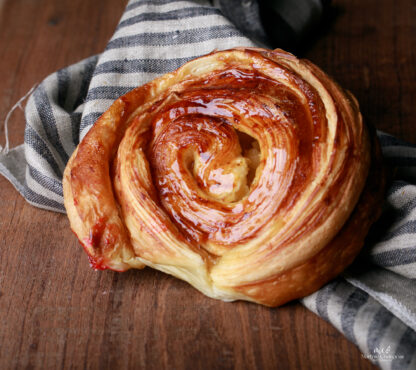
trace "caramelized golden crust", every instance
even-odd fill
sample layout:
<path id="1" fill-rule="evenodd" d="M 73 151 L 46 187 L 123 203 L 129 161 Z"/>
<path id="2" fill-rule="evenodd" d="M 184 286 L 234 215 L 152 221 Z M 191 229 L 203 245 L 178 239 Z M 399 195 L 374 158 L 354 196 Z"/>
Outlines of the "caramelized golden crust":
<path id="1" fill-rule="evenodd" d="M 212 53 L 189 62 L 177 70 L 137 88 L 115 101 L 93 126 L 70 159 L 64 174 L 64 190 L 65 204 L 72 227 L 89 256 L 93 267 L 122 271 L 147 265 L 187 281 L 208 296 L 225 300 L 243 299 L 271 306 L 276 306 L 311 293 L 341 272 L 358 254 L 370 226 L 378 216 L 384 185 L 381 157 L 374 136 L 372 145 L 354 97 L 340 88 L 316 66 L 281 50 L 240 48 Z"/>

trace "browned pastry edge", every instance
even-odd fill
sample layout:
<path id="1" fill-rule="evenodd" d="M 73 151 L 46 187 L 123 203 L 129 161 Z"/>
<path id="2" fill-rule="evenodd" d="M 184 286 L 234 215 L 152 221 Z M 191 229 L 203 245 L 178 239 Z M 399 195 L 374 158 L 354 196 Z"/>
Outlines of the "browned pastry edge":
<path id="1" fill-rule="evenodd" d="M 134 120 L 133 114 L 138 106 L 147 104 L 147 96 L 163 80 L 164 76 L 133 90 L 117 100 L 99 119 L 96 124 L 100 130 L 91 129 L 69 161 L 64 174 L 64 191 L 65 203 L 72 227 L 88 255 L 92 266 L 96 269 L 112 269 L 121 272 L 132 267 L 141 268 L 147 264 L 160 269 L 160 264 L 155 264 L 146 258 L 142 259 L 130 242 L 131 237 L 126 227 L 123 213 L 130 207 L 122 202 L 123 212 L 116 200 L 124 190 L 115 188 L 110 176 L 120 176 L 112 166 L 119 143 Z M 385 180 L 380 148 L 374 133 L 371 137 L 371 165 L 364 188 L 352 213 L 346 222 L 331 241 L 317 253 L 281 273 L 245 284 L 230 286 L 218 286 L 226 292 L 229 291 L 234 299 L 244 299 L 270 306 L 277 306 L 293 299 L 308 295 L 336 276 L 350 264 L 362 248 L 366 234 L 379 215 L 384 194 Z M 313 75 L 325 83 L 333 98 L 341 100 L 337 109 L 346 112 L 347 119 L 361 119 L 356 100 L 350 93 L 344 91 L 319 69 L 310 62 L 302 60 L 300 63 L 309 68 Z M 281 58 L 296 60 L 296 58 L 281 50 L 269 51 L 262 49 L 250 49 L 241 48 L 233 50 L 258 53 L 279 64 Z M 103 172 L 96 171 L 94 166 L 105 163 L 108 169 Z M 89 203 L 78 201 L 82 194 L 88 194 Z M 85 221 L 95 220 L 91 227 L 85 227 Z M 206 295 L 217 296 L 208 292 L 201 289 Z M 167 228 L 162 226 L 158 232 L 163 232 Z M 201 256 L 210 265 L 209 258 Z M 88 157 L 88 165 L 83 164 Z M 84 141 L 90 144 L 83 145 Z M 157 232 L 149 230 L 148 233 Z"/>
<path id="2" fill-rule="evenodd" d="M 384 164 L 380 146 L 375 130 L 371 129 L 371 165 L 365 186 L 355 209 L 342 229 L 330 243 L 316 255 L 303 264 L 269 279 L 241 286 L 235 289 L 246 295 L 250 291 L 250 296 L 257 302 L 270 307 L 276 307 L 298 298 L 302 298 L 311 294 L 333 279 L 348 267 L 359 254 L 365 243 L 365 238 L 370 228 L 380 217 L 386 189 L 386 177 Z M 293 289 L 279 290 L 277 295 L 275 285 L 291 286 L 292 280 L 303 280 L 306 284 L 297 286 Z M 258 294 L 252 292 L 254 287 Z M 328 265 L 326 261 L 334 261 Z"/>

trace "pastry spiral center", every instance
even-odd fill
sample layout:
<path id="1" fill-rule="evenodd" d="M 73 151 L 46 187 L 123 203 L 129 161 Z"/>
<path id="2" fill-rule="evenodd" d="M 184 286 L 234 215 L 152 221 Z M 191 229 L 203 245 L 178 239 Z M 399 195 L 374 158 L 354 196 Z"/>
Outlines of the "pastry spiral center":
<path id="1" fill-rule="evenodd" d="M 283 111 L 280 105 L 290 102 L 293 108 L 293 96 L 281 95 L 271 99 L 269 90 L 275 90 L 274 85 L 263 81 L 263 87 L 254 93 L 248 88 L 239 90 L 222 86 L 216 89 L 197 89 L 181 94 L 173 94 L 165 99 L 168 104 L 161 104 L 150 125 L 151 139 L 147 151 L 154 183 L 161 203 L 173 221 L 189 239 L 215 254 L 219 254 L 252 235 L 266 222 L 265 218 L 274 216 L 284 201 L 295 196 L 291 189 L 298 172 L 305 177 L 311 172 L 311 143 L 309 135 L 313 121 L 303 113 L 304 107 L 298 102 L 297 116 L 292 115 L 289 109 Z M 305 118 L 303 122 L 296 122 L 299 117 Z M 304 133 L 299 135 L 299 125 Z"/>
<path id="2" fill-rule="evenodd" d="M 302 202 L 298 201 L 300 197 L 313 199 L 313 192 L 322 191 L 312 179 L 322 177 L 331 147 L 325 144 L 329 128 L 324 111 L 324 104 L 314 88 L 294 74 L 290 76 L 290 87 L 276 79 L 257 72 L 232 68 L 209 75 L 209 80 L 192 81 L 185 91 L 180 88 L 170 91 L 152 104 L 145 114 L 136 117 L 120 147 L 119 153 L 127 153 L 119 161 L 128 163 L 126 181 L 132 183 L 139 182 L 154 203 L 162 212 L 160 222 L 167 216 L 170 220 L 169 227 L 176 228 L 194 248 L 202 248 L 214 255 L 221 256 L 236 247 L 255 239 L 260 229 L 271 231 L 284 242 L 297 236 L 286 233 L 288 214 L 297 212 L 300 216 L 292 218 L 293 222 L 298 222 L 308 214 L 301 214 Z M 283 70 L 277 65 L 269 73 L 280 76 Z M 139 168 L 143 168 L 144 178 L 136 175 Z M 312 216 L 309 222 L 320 222 L 321 218 Z M 315 208 L 311 207 L 312 215 Z"/>

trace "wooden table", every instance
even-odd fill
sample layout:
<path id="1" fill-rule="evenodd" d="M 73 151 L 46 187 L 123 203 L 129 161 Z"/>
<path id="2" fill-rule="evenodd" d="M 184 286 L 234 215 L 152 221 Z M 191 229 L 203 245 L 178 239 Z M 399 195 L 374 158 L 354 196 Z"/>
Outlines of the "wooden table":
<path id="1" fill-rule="evenodd" d="M 374 366 L 363 359 L 357 348 L 349 342 L 334 328 L 296 302 L 277 309 L 270 309 L 242 302 L 225 303 L 206 298 L 183 282 L 150 269 L 122 273 L 93 271 L 76 239 L 72 234 L 66 216 L 34 208 L 25 202 L 4 178 L 0 178 L 0 368 L 108 368 L 191 369 L 195 368 L 322 369 L 370 369 Z M 416 8 L 412 0 L 386 1 L 333 0 L 332 20 L 327 22 L 318 38 L 309 42 L 300 55 L 311 59 L 357 96 L 366 120 L 378 128 L 415 143 L 416 93 L 416 33 L 414 20 Z M 126 1 L 93 0 L 0 0 L 0 119 L 4 118 L 11 106 L 35 84 L 57 69 L 101 51 L 115 28 Z M 10 122 L 10 136 L 12 144 L 21 143 L 24 124 L 23 114 L 17 111 Z"/>

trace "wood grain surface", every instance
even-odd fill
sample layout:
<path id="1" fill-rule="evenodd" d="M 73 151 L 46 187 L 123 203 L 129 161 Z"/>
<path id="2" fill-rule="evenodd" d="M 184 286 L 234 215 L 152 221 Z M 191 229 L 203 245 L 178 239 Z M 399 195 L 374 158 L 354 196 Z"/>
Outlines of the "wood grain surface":
<path id="1" fill-rule="evenodd" d="M 362 357 L 359 350 L 330 325 L 295 302 L 274 310 L 245 302 L 225 303 L 207 298 L 183 282 L 150 269 L 123 273 L 97 272 L 90 269 L 86 256 L 71 232 L 66 216 L 34 208 L 27 203 L 4 178 L 0 178 L 0 369 L 44 369 L 65 368 L 114 369 L 230 369 L 373 369 L 373 365 Z M 415 26 L 416 6 L 412 0 L 380 1 L 343 0 L 333 2 L 331 16 L 315 39 L 311 39 L 298 53 L 316 63 L 357 96 L 366 120 L 378 128 L 415 143 L 416 91 L 416 31 Z M 0 0 L 0 120 L 4 119 L 11 106 L 33 86 L 55 70 L 101 51 L 112 34 L 127 1 L 101 0 Z M 14 114 L 9 126 L 12 146 L 23 141 L 24 115 L 19 111 Z"/>

